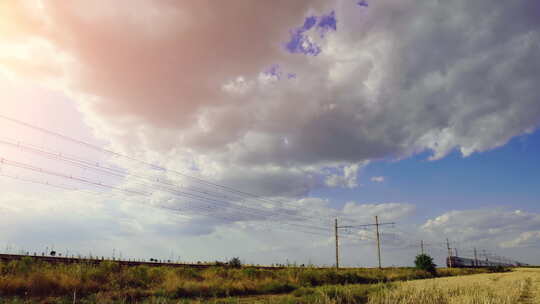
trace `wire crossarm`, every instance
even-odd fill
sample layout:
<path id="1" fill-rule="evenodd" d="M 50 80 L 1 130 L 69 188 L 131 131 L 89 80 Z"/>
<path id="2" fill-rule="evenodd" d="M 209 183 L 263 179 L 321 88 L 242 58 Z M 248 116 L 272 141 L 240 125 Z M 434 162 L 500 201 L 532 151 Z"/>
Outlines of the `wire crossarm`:
<path id="1" fill-rule="evenodd" d="M 365 224 L 363 225 L 354 225 L 340 226 L 336 227 L 339 229 L 346 228 L 363 228 L 377 226 L 377 224 Z M 393 222 L 387 222 L 385 223 L 379 223 L 378 226 L 387 225 L 394 225 L 397 223 Z"/>

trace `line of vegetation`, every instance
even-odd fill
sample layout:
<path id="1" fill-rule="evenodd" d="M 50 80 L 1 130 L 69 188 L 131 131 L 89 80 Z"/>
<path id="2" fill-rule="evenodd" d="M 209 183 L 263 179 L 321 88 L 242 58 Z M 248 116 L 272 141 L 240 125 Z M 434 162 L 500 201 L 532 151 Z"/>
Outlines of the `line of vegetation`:
<path id="1" fill-rule="evenodd" d="M 236 261 L 235 267 L 213 267 L 205 269 L 139 266 L 133 267 L 123 267 L 113 262 L 104 262 L 99 265 L 77 264 L 48 264 L 28 257 L 20 260 L 7 263 L 0 263 L 0 297 L 46 298 L 51 297 L 70 299 L 82 299 L 92 297 L 109 298 L 115 301 L 124 300 L 128 302 L 139 301 L 146 298 L 159 297 L 172 299 L 195 298 L 207 298 L 288 293 L 294 291 L 302 293 L 301 289 L 325 285 L 369 284 L 409 280 L 435 277 L 434 274 L 424 270 L 412 268 L 360 269 L 345 269 L 337 271 L 333 269 L 303 268 L 290 268 L 270 270 L 264 269 L 244 268 Z M 439 269 L 437 276 L 451 276 L 486 272 L 486 269 Z"/>

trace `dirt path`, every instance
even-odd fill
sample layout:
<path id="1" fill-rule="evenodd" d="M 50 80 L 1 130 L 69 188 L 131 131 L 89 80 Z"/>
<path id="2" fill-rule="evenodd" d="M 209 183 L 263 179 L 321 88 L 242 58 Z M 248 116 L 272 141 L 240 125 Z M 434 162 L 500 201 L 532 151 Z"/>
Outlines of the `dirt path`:
<path id="1" fill-rule="evenodd" d="M 528 278 L 526 278 L 523 284 L 524 284 L 521 294 L 519 298 L 519 302 L 517 303 L 524 304 L 533 304 L 534 297 L 532 287 L 532 280 L 529 276 Z"/>
<path id="2" fill-rule="evenodd" d="M 528 276 L 525 279 L 524 284 L 520 298 L 518 303 L 525 304 L 540 304 L 540 269 L 525 269 L 521 271 Z"/>
<path id="3" fill-rule="evenodd" d="M 529 303 L 540 304 L 540 276 L 538 277 L 537 277 L 531 281 L 532 293 L 533 297 L 532 301 Z"/>

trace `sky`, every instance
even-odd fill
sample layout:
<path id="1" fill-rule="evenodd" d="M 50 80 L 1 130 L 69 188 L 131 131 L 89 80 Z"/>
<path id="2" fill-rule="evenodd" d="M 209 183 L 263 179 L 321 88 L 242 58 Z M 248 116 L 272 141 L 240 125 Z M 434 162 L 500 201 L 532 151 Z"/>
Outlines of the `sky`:
<path id="1" fill-rule="evenodd" d="M 523 0 L 494 4 L 489 0 L 467 1 L 390 0 L 206 1 L 87 1 L 5 0 L 0 6 L 0 252 L 41 252 L 53 248 L 65 254 L 202 261 L 212 261 L 240 257 L 244 262 L 261 264 L 286 263 L 329 265 L 334 264 L 334 219 L 344 226 L 372 224 L 376 215 L 387 225 L 382 226 L 383 265 L 411 265 L 421 240 L 438 265 L 444 264 L 447 242 L 463 256 L 471 256 L 474 250 L 540 265 L 540 129 L 540 45 L 540 3 Z M 373 226 L 363 229 L 342 228 L 341 258 L 344 265 L 373 267 L 377 263 Z"/>

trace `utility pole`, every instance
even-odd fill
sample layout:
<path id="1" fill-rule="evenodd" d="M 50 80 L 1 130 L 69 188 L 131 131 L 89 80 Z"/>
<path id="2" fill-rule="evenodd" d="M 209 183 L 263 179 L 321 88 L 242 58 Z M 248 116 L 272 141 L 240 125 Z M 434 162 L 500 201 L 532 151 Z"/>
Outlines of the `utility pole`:
<path id="1" fill-rule="evenodd" d="M 391 225 L 395 225 L 395 223 L 391 222 L 379 223 L 378 218 L 378 216 L 375 216 L 375 224 L 350 225 L 342 226 L 338 226 L 337 219 L 335 221 L 335 227 L 334 227 L 336 239 L 336 268 L 337 268 L 339 264 L 338 247 L 338 229 L 366 229 L 366 228 L 375 226 L 376 228 L 377 240 L 377 244 L 378 262 L 379 268 L 382 268 L 381 261 L 381 254 L 380 241 L 379 226 Z"/>
<path id="2" fill-rule="evenodd" d="M 421 254 L 424 255 L 424 243 L 422 239 L 420 242 L 421 250 Z"/>
<path id="3" fill-rule="evenodd" d="M 378 216 L 375 216 L 375 222 L 377 238 L 377 245 L 378 263 L 379 269 L 382 269 L 381 261 L 381 257 L 380 240 L 379 225 Z"/>
<path id="4" fill-rule="evenodd" d="M 474 249 L 474 256 L 475 266 L 478 267 L 478 263 L 477 252 L 476 246 Z"/>
<path id="5" fill-rule="evenodd" d="M 339 251 L 338 234 L 338 220 L 336 217 L 335 222 L 335 245 L 336 263 L 336 270 L 340 269 L 339 268 Z"/>
<path id="6" fill-rule="evenodd" d="M 452 254 L 449 241 L 448 238 L 446 239 L 448 254 L 448 264 L 449 268 L 452 268 L 452 260 L 451 258 Z"/>

